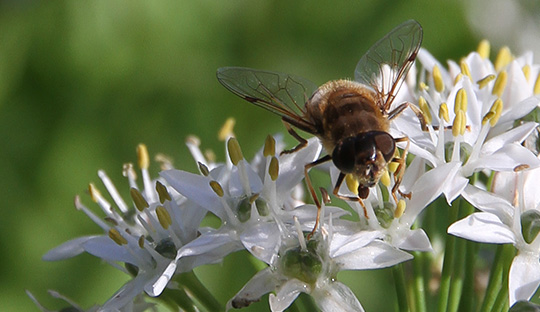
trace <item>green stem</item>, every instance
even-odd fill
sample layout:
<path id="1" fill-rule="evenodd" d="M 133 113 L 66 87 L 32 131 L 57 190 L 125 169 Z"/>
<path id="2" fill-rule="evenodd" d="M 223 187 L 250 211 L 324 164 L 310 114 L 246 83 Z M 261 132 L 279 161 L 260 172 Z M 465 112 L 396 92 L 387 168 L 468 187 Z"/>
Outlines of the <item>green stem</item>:
<path id="1" fill-rule="evenodd" d="M 183 273 L 174 278 L 180 285 L 184 287 L 186 291 L 190 294 L 208 310 L 211 311 L 224 311 L 225 309 L 206 287 L 200 281 L 193 271 L 189 272 Z"/>
<path id="2" fill-rule="evenodd" d="M 508 279 L 510 266 L 513 259 L 515 255 L 515 250 L 513 246 L 507 243 L 504 247 L 502 257 L 501 256 L 502 262 L 502 277 L 501 288 L 498 294 L 494 304 L 494 311 L 507 311 L 509 307 L 508 306 Z"/>
<path id="3" fill-rule="evenodd" d="M 455 250 L 455 237 L 451 235 L 446 235 L 446 243 L 443 264 L 438 305 L 438 312 L 446 312 L 447 310 L 450 288 L 452 274 L 453 274 Z M 461 201 L 457 201 L 458 204 L 452 205 L 449 209 L 449 224 L 451 224 L 457 220 L 459 208 L 459 202 Z"/>
<path id="4" fill-rule="evenodd" d="M 424 269 L 425 256 L 424 253 L 418 252 L 413 252 L 414 257 L 413 264 L 414 275 L 413 288 L 416 312 L 426 312 L 427 310 L 426 303 L 426 299 Z"/>
<path id="5" fill-rule="evenodd" d="M 398 301 L 398 311 L 403 312 L 408 312 L 409 310 L 407 297 L 407 293 L 404 275 L 403 268 L 402 264 L 398 264 L 394 266 L 393 265 L 392 269 L 396 290 L 397 297 Z"/>
<path id="6" fill-rule="evenodd" d="M 459 312 L 469 312 L 474 311 L 474 304 L 477 300 L 477 295 L 475 291 L 475 276 L 476 254 L 478 249 L 476 243 L 469 241 L 466 244 L 465 269 L 464 276 L 464 280 L 463 293 L 467 295 L 462 297 Z"/>
<path id="7" fill-rule="evenodd" d="M 484 298 L 482 306 L 480 312 L 487 312 L 494 311 L 497 298 L 502 289 L 502 288 L 506 288 L 506 293 L 508 290 L 508 285 L 503 283 L 504 279 L 504 272 L 507 271 L 515 251 L 513 246 L 508 244 L 498 245 L 492 269 L 490 273 L 490 277 Z"/>
<path id="8" fill-rule="evenodd" d="M 178 310 L 179 308 L 183 311 L 190 312 L 196 312 L 199 310 L 195 306 L 195 304 L 189 296 L 184 289 L 176 289 L 166 288 L 163 292 L 159 297 L 159 299 L 166 303 L 172 310 Z"/>

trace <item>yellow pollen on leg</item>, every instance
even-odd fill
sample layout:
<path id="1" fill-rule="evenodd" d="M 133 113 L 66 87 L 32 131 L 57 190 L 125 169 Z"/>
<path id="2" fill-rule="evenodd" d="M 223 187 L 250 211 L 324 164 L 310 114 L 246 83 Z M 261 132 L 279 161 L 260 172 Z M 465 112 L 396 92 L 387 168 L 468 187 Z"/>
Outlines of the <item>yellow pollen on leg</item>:
<path id="1" fill-rule="evenodd" d="M 489 41 L 484 39 L 485 40 L 480 41 L 479 45 L 478 46 L 477 51 L 482 58 L 484 59 L 488 59 L 490 54 L 490 45 Z"/>
<path id="2" fill-rule="evenodd" d="M 495 61 L 494 65 L 496 71 L 499 71 L 511 62 L 513 57 L 512 56 L 510 49 L 506 46 L 505 46 L 500 49 Z"/>
<path id="3" fill-rule="evenodd" d="M 496 79 L 492 90 L 492 94 L 501 97 L 503 93 L 506 86 L 507 80 L 507 72 L 505 71 L 501 71 L 497 77 L 497 79 Z"/>

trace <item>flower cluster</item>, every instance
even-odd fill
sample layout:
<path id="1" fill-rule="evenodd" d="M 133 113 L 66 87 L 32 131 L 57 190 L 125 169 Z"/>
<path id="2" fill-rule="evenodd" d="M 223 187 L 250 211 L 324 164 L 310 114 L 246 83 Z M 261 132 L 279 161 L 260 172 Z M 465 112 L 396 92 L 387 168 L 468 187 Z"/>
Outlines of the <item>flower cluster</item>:
<path id="1" fill-rule="evenodd" d="M 251 161 L 245 160 L 239 143 L 230 130 L 226 132 L 226 163 L 217 163 L 204 157 L 196 138 L 188 137 L 187 144 L 199 167 L 199 174 L 175 169 L 164 157 L 160 158 L 162 169 L 158 179 L 151 179 L 148 172 L 149 158 L 145 145 L 138 146 L 138 162 L 143 184 L 138 184 L 133 164 L 124 165 L 124 174 L 129 182 L 130 205 L 126 202 L 103 170 L 98 173 L 112 201 L 107 200 L 92 183 L 89 188 L 90 197 L 101 209 L 104 217 L 99 217 L 76 196 L 75 205 L 102 229 L 103 234 L 77 238 L 61 245 L 45 255 L 44 260 L 61 260 L 86 252 L 100 258 L 133 277 L 106 302 L 92 311 L 142 311 L 152 306 L 143 297 L 177 296 L 178 305 L 192 306 L 201 303 L 209 310 L 241 308 L 249 305 L 268 293 L 271 311 L 282 311 L 288 308 L 302 292 L 310 295 L 321 311 L 364 311 L 351 288 L 337 280 L 337 273 L 344 270 L 362 270 L 395 267 L 419 254 L 433 251 L 432 243 L 422 224 L 422 213 L 443 195 L 449 206 L 463 199 L 480 212 L 468 211 L 467 216 L 450 220 L 449 234 L 484 243 L 513 244 L 518 251 L 509 268 L 507 304 L 511 306 L 518 301 L 530 299 L 540 284 L 539 197 L 535 188 L 540 165 L 535 147 L 523 143 L 533 140 L 538 123 L 522 119 L 540 104 L 540 66 L 533 63 L 532 54 L 514 57 L 503 47 L 493 64 L 489 59 L 489 45 L 482 41 L 477 52 L 472 52 L 458 63 L 450 61 L 447 69 L 425 50 L 420 50 L 417 58 L 421 70 L 412 70 L 396 99 L 418 104 L 423 120 L 412 110 L 405 110 L 392 124 L 392 137 L 408 137 L 410 158 L 396 200 L 391 196 L 395 181 L 390 178 L 392 166 L 363 202 L 347 201 L 348 208 L 332 206 L 324 189 L 320 220 L 316 224 L 317 206 L 306 203 L 303 181 L 305 165 L 319 159 L 324 151 L 316 138 L 309 139 L 306 146 L 293 153 L 282 153 L 284 146 L 279 137 L 268 136 L 263 147 Z M 221 261 L 229 254 L 244 249 L 266 264 L 224 307 L 190 292 L 188 283 L 197 283 L 192 271 L 195 267 Z M 339 193 L 354 196 L 358 187 L 353 179 L 346 178 Z M 208 214 L 215 215 L 221 222 L 218 228 L 202 227 L 201 223 Z M 330 182 L 335 183 L 340 172 L 331 164 L 322 170 L 328 173 Z M 416 307 L 426 303 L 416 297 Z M 407 299 L 398 295 L 401 305 Z M 448 304 L 439 300 L 439 307 Z"/>

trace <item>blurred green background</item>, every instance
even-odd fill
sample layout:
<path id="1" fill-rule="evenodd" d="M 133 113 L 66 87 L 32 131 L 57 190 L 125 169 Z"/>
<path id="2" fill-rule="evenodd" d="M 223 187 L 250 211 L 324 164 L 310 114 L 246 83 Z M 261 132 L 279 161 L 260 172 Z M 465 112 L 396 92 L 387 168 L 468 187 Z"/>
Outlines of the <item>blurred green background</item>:
<path id="1" fill-rule="evenodd" d="M 221 1 L 34 1 L 0 1 L 0 188 L 3 201 L 0 219 L 0 311 L 37 311 L 23 290 L 28 289 L 49 307 L 58 309 L 61 305 L 46 294 L 46 289 L 56 289 L 86 307 L 106 301 L 126 280 L 125 275 L 87 255 L 61 262 L 48 263 L 41 260 L 42 255 L 62 242 L 81 235 L 100 233 L 100 229 L 72 205 L 74 195 L 79 194 L 88 206 L 94 207 L 85 192 L 88 182 L 99 182 L 96 171 L 104 168 L 124 195 L 128 187 L 121 175 L 122 163 L 135 161 L 135 148 L 138 143 L 146 143 L 151 154 L 163 153 L 172 157 L 177 167 L 192 171 L 197 169 L 183 141 L 189 133 L 201 137 L 203 149 L 212 149 L 223 160 L 223 143 L 218 141 L 217 132 L 228 116 L 236 118 L 235 132 L 247 156 L 252 155 L 262 145 L 267 134 L 284 131 L 278 118 L 235 97 L 218 84 L 214 75 L 217 67 L 233 65 L 288 72 L 307 77 L 319 84 L 331 79 L 351 77 L 357 61 L 367 48 L 396 25 L 413 17 L 424 26 L 424 46 L 440 60 L 458 59 L 476 46 L 481 37 L 470 30 L 464 2 L 419 0 L 413 1 L 255 1 L 243 0 Z M 339 276 L 352 287 L 367 311 L 381 311 L 393 308 L 394 289 L 387 287 L 392 278 L 389 270 L 353 272 Z M 199 271 L 200 276 L 224 304 L 254 273 L 254 269 L 239 270 L 238 264 L 246 261 L 246 253 L 237 253 L 227 258 L 222 265 L 208 266 Z M 265 297 L 262 302 L 251 307 L 251 311 L 264 311 L 268 305 Z M 155 176 L 159 170 L 155 163 L 152 168 Z"/>

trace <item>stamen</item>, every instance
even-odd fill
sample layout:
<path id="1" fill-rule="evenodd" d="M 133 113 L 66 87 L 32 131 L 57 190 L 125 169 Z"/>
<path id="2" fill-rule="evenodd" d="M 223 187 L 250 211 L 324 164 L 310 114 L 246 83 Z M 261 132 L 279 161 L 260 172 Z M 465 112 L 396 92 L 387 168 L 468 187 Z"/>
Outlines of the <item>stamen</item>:
<path id="1" fill-rule="evenodd" d="M 111 228 L 108 233 L 108 236 L 115 242 L 120 246 L 125 245 L 128 243 L 126 239 L 118 232 L 118 230 Z"/>
<path id="2" fill-rule="evenodd" d="M 141 235 L 138 240 L 138 246 L 142 249 L 144 248 L 145 238 L 145 236 L 143 235 Z"/>
<path id="3" fill-rule="evenodd" d="M 491 74 L 477 81 L 477 85 L 478 84 L 480 89 L 481 89 L 487 86 L 489 82 L 490 82 L 495 79 L 496 76 L 492 74 Z"/>
<path id="4" fill-rule="evenodd" d="M 168 228 L 172 223 L 172 219 L 170 215 L 166 209 L 162 206 L 158 206 L 156 209 L 156 214 L 158 218 L 159 222 L 164 229 L 167 230 Z"/>
<path id="5" fill-rule="evenodd" d="M 507 81 L 507 75 L 506 71 L 501 71 L 497 77 L 492 90 L 492 94 L 501 97 L 504 91 Z"/>
<path id="6" fill-rule="evenodd" d="M 425 91 L 429 90 L 429 86 L 423 82 L 421 82 L 420 81 L 419 86 L 420 91 Z"/>
<path id="7" fill-rule="evenodd" d="M 466 116 L 464 110 L 460 110 L 456 112 L 456 116 L 453 123 L 452 129 L 452 133 L 455 138 L 459 135 L 463 135 L 465 133 L 466 125 Z"/>
<path id="8" fill-rule="evenodd" d="M 432 116 L 428 105 L 427 102 L 423 96 L 420 96 L 419 99 L 419 107 L 421 110 L 425 120 L 427 124 L 431 124 L 432 122 Z"/>
<path id="9" fill-rule="evenodd" d="M 209 176 L 210 173 L 208 167 L 202 163 L 200 161 L 198 164 L 199 168 L 199 170 L 203 176 Z"/>
<path id="10" fill-rule="evenodd" d="M 224 196 L 224 192 L 221 186 L 218 181 L 212 180 L 209 184 L 212 189 L 219 197 L 223 197 Z"/>
<path id="11" fill-rule="evenodd" d="M 137 189 L 133 188 L 130 189 L 130 194 L 134 203 L 136 207 L 139 211 L 143 211 L 144 209 L 149 207 L 149 205 L 148 203 L 143 196 Z"/>
<path id="12" fill-rule="evenodd" d="M 278 160 L 274 155 L 271 159 L 268 170 L 268 172 L 272 180 L 272 181 L 276 181 L 278 177 L 279 171 L 279 164 Z"/>
<path id="13" fill-rule="evenodd" d="M 456 95 L 455 102 L 454 110 L 457 115 L 457 112 L 460 111 L 466 112 L 467 110 L 468 102 L 467 95 L 466 91 L 462 88 L 460 89 L 459 89 Z"/>
<path id="14" fill-rule="evenodd" d="M 444 82 L 443 82 L 441 73 L 439 68 L 436 64 L 433 68 L 432 73 L 435 87 L 436 91 L 440 93 L 444 91 Z"/>
<path id="15" fill-rule="evenodd" d="M 540 72 L 535 82 L 533 90 L 533 94 L 536 95 L 540 94 Z"/>
<path id="16" fill-rule="evenodd" d="M 495 100 L 487 115 L 490 115 L 489 120 L 491 127 L 494 127 L 498 121 L 502 113 L 503 103 L 503 101 L 499 98 Z M 484 123 L 484 120 L 481 122 Z"/>
<path id="17" fill-rule="evenodd" d="M 477 51 L 482 58 L 484 59 L 488 59 L 489 58 L 490 50 L 490 45 L 489 41 L 484 39 L 485 40 L 480 41 L 479 45 L 478 46 Z"/>
<path id="18" fill-rule="evenodd" d="M 358 195 L 358 191 L 359 183 L 357 179 L 351 174 L 347 174 L 346 177 L 346 183 L 349 190 L 355 194 Z"/>
<path id="19" fill-rule="evenodd" d="M 509 48 L 505 46 L 500 49 L 500 50 L 497 56 L 494 64 L 496 72 L 497 71 L 499 71 L 511 62 L 512 58 L 511 52 Z"/>
<path id="20" fill-rule="evenodd" d="M 232 137 L 228 140 L 227 146 L 228 145 L 229 156 L 232 162 L 235 167 L 240 161 L 240 160 L 244 159 L 240 146 L 236 138 Z"/>
<path id="21" fill-rule="evenodd" d="M 142 144 L 140 144 L 137 146 L 137 150 L 138 164 L 141 169 L 148 169 L 150 161 L 149 160 L 149 156 L 148 151 L 146 145 Z"/>
<path id="22" fill-rule="evenodd" d="M 395 162 L 390 162 L 388 166 L 388 170 L 384 170 L 384 172 L 381 176 L 380 181 L 383 185 L 387 187 L 390 186 L 391 182 L 390 176 L 389 173 L 390 167 L 392 164 L 397 165 L 391 167 L 395 167 L 396 170 L 398 164 Z M 395 170 L 394 171 L 395 173 Z"/>
<path id="23" fill-rule="evenodd" d="M 529 64 L 527 64 L 522 67 L 522 69 L 523 73 L 527 81 L 531 80 L 530 79 L 530 71 L 531 69 Z"/>
<path id="24" fill-rule="evenodd" d="M 466 60 L 462 60 L 460 63 L 461 73 L 464 75 L 469 77 L 469 79 L 473 79 L 472 78 L 468 64 L 464 61 Z"/>
<path id="25" fill-rule="evenodd" d="M 441 118 L 447 122 L 449 122 L 449 116 L 448 107 L 446 103 L 444 101 L 439 107 L 439 118 Z M 439 126 L 442 127 L 442 125 Z"/>
<path id="26" fill-rule="evenodd" d="M 396 209 L 394 212 L 394 218 L 400 218 L 403 214 L 405 210 L 406 206 L 406 202 L 402 199 L 400 199 L 397 204 Z"/>
<path id="27" fill-rule="evenodd" d="M 130 210 L 115 186 L 107 175 L 104 170 L 98 170 L 98 175 L 102 181 L 105 186 L 107 190 L 122 213 L 126 213 Z"/>
<path id="28" fill-rule="evenodd" d="M 263 153 L 263 155 L 266 157 L 275 155 L 275 139 L 270 135 L 269 134 L 266 138 Z"/>
<path id="29" fill-rule="evenodd" d="M 228 139 L 230 137 L 234 136 L 233 130 L 235 123 L 235 119 L 231 117 L 229 117 L 225 122 L 218 134 L 218 137 L 220 141 L 224 141 Z"/>
<path id="30" fill-rule="evenodd" d="M 171 198 L 166 187 L 160 182 L 158 181 L 156 181 L 156 190 L 158 194 L 161 205 L 162 204 L 166 201 L 171 201 Z"/>
<path id="31" fill-rule="evenodd" d="M 196 162 L 203 163 L 207 163 L 207 161 L 200 149 L 200 143 L 201 145 L 200 139 L 196 136 L 192 135 L 188 135 L 185 140 L 185 143 L 193 158 Z"/>
<path id="32" fill-rule="evenodd" d="M 463 78 L 463 74 L 461 73 L 460 73 L 457 75 L 456 76 L 454 80 L 454 85 L 455 85 Z"/>
<path id="33" fill-rule="evenodd" d="M 301 226 L 298 220 L 298 218 L 299 217 L 295 216 L 293 218 L 298 237 L 300 247 L 302 252 L 306 252 L 307 250 L 307 245 L 302 231 Z"/>
<path id="34" fill-rule="evenodd" d="M 90 182 L 88 189 L 90 195 L 92 200 L 97 203 L 100 197 L 102 197 L 100 192 L 99 191 L 92 182 L 91 184 Z"/>

